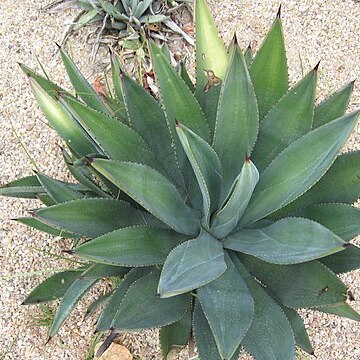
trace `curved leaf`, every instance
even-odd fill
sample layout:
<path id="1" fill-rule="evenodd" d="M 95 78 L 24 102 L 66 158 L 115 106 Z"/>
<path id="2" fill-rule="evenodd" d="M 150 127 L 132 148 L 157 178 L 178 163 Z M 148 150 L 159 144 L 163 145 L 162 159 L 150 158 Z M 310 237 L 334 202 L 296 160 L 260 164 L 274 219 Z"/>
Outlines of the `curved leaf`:
<path id="1" fill-rule="evenodd" d="M 35 175 L 32 176 L 26 176 L 22 178 L 14 180 L 6 184 L 0 186 L 0 195 L 3 196 L 17 197 L 26 198 L 32 198 L 36 199 L 40 193 L 44 195 L 45 191 Z"/>
<path id="2" fill-rule="evenodd" d="M 214 280 L 222 274 L 226 269 L 226 264 L 224 260 L 224 254 L 222 246 L 220 242 L 204 231 L 203 230 L 197 239 L 187 241 L 181 244 L 172 250 L 168 256 L 163 267 L 158 287 L 158 294 L 163 298 L 172 297 L 182 293 L 188 292 Z"/>
<path id="3" fill-rule="evenodd" d="M 127 162 L 118 162 L 101 159 L 94 159 L 90 165 L 107 178 L 142 206 L 162 221 L 178 232 L 189 235 L 195 235 L 199 230 L 199 214 L 185 204 L 175 186 L 167 179 L 162 175 L 153 169 L 145 165 Z"/>

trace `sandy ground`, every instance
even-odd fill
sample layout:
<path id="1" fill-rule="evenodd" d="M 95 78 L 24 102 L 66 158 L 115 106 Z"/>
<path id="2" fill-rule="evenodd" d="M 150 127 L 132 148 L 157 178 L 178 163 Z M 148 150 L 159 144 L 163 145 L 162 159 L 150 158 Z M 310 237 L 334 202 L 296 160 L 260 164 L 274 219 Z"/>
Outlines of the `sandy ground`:
<path id="1" fill-rule="evenodd" d="M 39 56 L 54 81 L 66 86 L 66 80 L 54 42 L 60 38 L 64 22 L 71 14 L 47 15 L 38 10 L 49 1 L 32 0 L 12 1 L 6 0 L 0 3 L 0 141 L 1 183 L 30 174 L 32 169 L 28 159 L 18 144 L 11 122 L 43 172 L 62 179 L 66 177 L 57 146 L 59 141 L 54 132 L 42 123 L 43 118 L 35 103 L 26 80 L 15 61 L 19 61 L 38 69 L 35 56 Z M 82 302 L 54 340 L 45 348 L 46 329 L 30 326 L 38 310 L 34 307 L 19 306 L 27 293 L 42 280 L 41 276 L 28 276 L 30 272 L 53 268 L 60 269 L 66 267 L 65 263 L 39 252 L 38 248 L 60 254 L 61 246 L 58 240 L 7 220 L 22 214 L 27 210 L 36 207 L 37 203 L 23 200 L 1 199 L 0 212 L 1 225 L 0 240 L 0 288 L 0 354 L 9 349 L 6 359 L 85 359 L 87 345 L 92 337 L 93 323 L 91 319 L 82 324 L 82 314 L 89 300 Z M 301 1 L 289 0 L 283 3 L 283 18 L 290 68 L 290 78 L 293 83 L 321 59 L 318 99 L 360 75 L 360 4 L 350 0 L 305 0 Z M 230 40 L 235 29 L 244 48 L 250 43 L 256 50 L 274 18 L 279 2 L 271 0 L 257 0 L 230 1 L 208 0 L 226 41 Z M 360 360 L 360 327 L 352 321 L 324 315 L 304 313 L 318 360 Z M 143 359 L 159 359 L 155 330 L 143 336 L 127 336 L 124 341 Z M 85 31 L 69 40 L 73 54 L 86 75 L 91 75 L 89 64 L 90 46 L 83 43 Z M 358 271 L 343 277 L 357 299 L 360 299 L 360 272 Z M 357 82 L 350 109 L 360 108 L 360 88 Z M 359 130 L 350 140 L 348 149 L 360 148 Z M 354 301 L 353 306 L 360 312 L 360 301 Z"/>

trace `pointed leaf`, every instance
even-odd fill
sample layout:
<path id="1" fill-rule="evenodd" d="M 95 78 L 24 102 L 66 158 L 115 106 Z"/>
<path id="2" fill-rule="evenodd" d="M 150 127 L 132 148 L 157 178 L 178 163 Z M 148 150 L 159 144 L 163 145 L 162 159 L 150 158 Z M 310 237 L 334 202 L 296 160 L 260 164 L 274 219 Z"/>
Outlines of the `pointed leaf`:
<path id="1" fill-rule="evenodd" d="M 169 229 L 160 229 L 147 226 L 139 226 L 135 227 L 128 227 L 116 230 L 78 246 L 74 251 L 78 256 L 92 261 L 123 266 L 145 266 L 163 263 L 171 250 L 182 242 L 188 239 L 188 237 L 177 233 Z"/>
<path id="2" fill-rule="evenodd" d="M 96 152 L 96 148 L 89 137 L 87 135 L 81 128 L 79 124 L 64 110 L 58 101 L 54 99 L 44 91 L 36 81 L 31 78 L 29 80 L 33 92 L 37 101 L 49 122 L 56 132 L 61 136 L 68 146 L 69 146 L 78 154 L 82 156 Z"/>
<path id="3" fill-rule="evenodd" d="M 282 310 L 257 282 L 251 277 L 247 270 L 237 257 L 232 256 L 235 265 L 240 274 L 245 281 L 249 289 L 254 301 L 254 315 L 252 323 L 242 342 L 243 347 L 258 360 L 286 360 L 295 358 L 295 342 L 293 333 L 290 324 Z"/>
<path id="4" fill-rule="evenodd" d="M 245 51 L 244 53 L 244 57 L 246 64 L 248 68 L 250 67 L 253 60 L 254 55 L 252 49 L 250 45 L 249 45 Z"/>
<path id="5" fill-rule="evenodd" d="M 181 61 L 179 64 L 179 72 L 181 77 L 187 85 L 191 91 L 192 92 L 196 91 L 195 90 L 195 87 L 188 73 L 186 68 L 185 61 Z"/>
<path id="6" fill-rule="evenodd" d="M 61 57 L 66 70 L 70 80 L 78 96 L 90 107 L 97 110 L 108 114 L 109 113 L 107 108 L 102 101 L 99 95 L 89 83 L 68 54 L 64 49 L 60 48 Z"/>
<path id="7" fill-rule="evenodd" d="M 23 304 L 27 305 L 30 304 L 35 304 L 43 302 L 52 301 L 63 297 L 67 290 L 74 281 L 79 278 L 84 269 L 77 269 L 75 270 L 70 270 L 57 273 L 49 277 L 41 283 L 34 289 L 31 292 L 24 301 Z"/>
<path id="8" fill-rule="evenodd" d="M 323 226 L 311 220 L 300 218 L 286 218 L 280 220 L 269 226 L 259 229 L 244 229 L 229 235 L 224 242 L 224 247 L 233 250 L 257 257 L 267 262 L 277 264 L 291 264 L 302 263 L 322 257 L 344 250 L 344 243 L 342 239 Z"/>
<path id="9" fill-rule="evenodd" d="M 286 92 L 288 89 L 288 72 L 285 48 L 282 26 L 279 14 L 276 19 L 255 57 L 250 67 L 250 74 L 254 87 L 258 103 L 259 111 L 260 122 L 267 113 Z"/>
<path id="10" fill-rule="evenodd" d="M 245 159 L 245 154 L 250 154 L 256 141 L 259 123 L 257 104 L 254 91 L 244 58 L 239 47 L 236 42 L 235 49 L 232 55 L 229 68 L 222 85 L 219 101 L 218 111 L 216 121 L 213 146 L 219 157 L 223 171 L 223 183 L 224 195 L 228 192 L 237 175 L 239 174 Z"/>
<path id="11" fill-rule="evenodd" d="M 223 274 L 215 280 L 199 288 L 197 292 L 200 303 L 211 328 L 219 352 L 222 358 L 227 359 L 231 358 L 235 353 L 252 322 L 254 311 L 254 301 L 250 292 L 241 276 L 235 267 L 227 253 L 225 256 L 227 268 Z"/>
<path id="12" fill-rule="evenodd" d="M 190 306 L 184 317 L 178 321 L 170 325 L 160 328 L 160 338 L 161 350 L 163 358 L 166 359 L 169 353 L 172 349 L 186 346 L 189 340 L 191 332 L 192 326 L 192 321 L 191 317 L 192 313 Z"/>
<path id="13" fill-rule="evenodd" d="M 301 264 L 289 265 L 277 265 L 264 262 L 254 257 L 246 255 L 239 254 L 239 258 L 244 264 L 250 273 L 271 289 L 282 302 L 285 306 L 293 308 L 303 308 L 341 303 L 345 300 L 347 291 L 346 287 L 337 276 L 320 263 L 316 261 Z"/>
<path id="14" fill-rule="evenodd" d="M 101 278 L 107 278 L 117 276 L 122 276 L 128 273 L 129 269 L 124 267 L 118 266 L 114 266 L 103 264 L 93 264 L 86 270 L 85 270 L 81 276 L 83 277 L 100 279 Z"/>
<path id="15" fill-rule="evenodd" d="M 184 150 L 189 160 L 194 172 L 202 194 L 204 219 L 205 223 L 209 226 L 210 215 L 219 207 L 222 179 L 222 169 L 217 155 L 210 145 L 189 129 L 181 124 L 179 122 L 176 126 L 177 134 Z"/>
<path id="16" fill-rule="evenodd" d="M 316 204 L 310 205 L 292 214 L 292 216 L 308 218 L 326 227 L 345 241 L 348 241 L 354 238 L 360 234 L 360 209 L 347 204 L 329 203 L 327 204 Z"/>
<path id="17" fill-rule="evenodd" d="M 259 178 L 259 174 L 254 164 L 248 159 L 247 159 L 244 164 L 240 173 L 235 180 L 231 190 L 224 203 L 224 204 L 220 210 L 214 214 L 211 224 L 211 232 L 217 238 L 221 239 L 223 238 L 234 230 L 240 219 L 246 209 Z"/>
<path id="18" fill-rule="evenodd" d="M 360 321 L 360 314 L 354 310 L 351 306 L 346 303 L 343 303 L 343 304 L 331 306 L 327 306 L 316 308 L 314 310 L 335 315 L 353 320 L 358 321 Z"/>
<path id="19" fill-rule="evenodd" d="M 42 186 L 39 182 L 36 176 L 27 176 L 20 179 L 14 180 L 4 185 L 0 186 L 0 195 L 3 196 L 17 197 L 26 198 L 37 198 L 38 194 L 45 193 L 45 191 Z"/>
<path id="20" fill-rule="evenodd" d="M 34 215 L 36 219 L 60 229 L 93 238 L 120 228 L 136 225 L 143 225 L 146 219 L 142 213 L 125 202 L 112 199 L 80 199 L 37 210 Z"/>
<path id="21" fill-rule="evenodd" d="M 344 251 L 331 255 L 325 258 L 321 259 L 321 263 L 322 263 L 332 271 L 335 273 L 343 273 L 359 269 L 360 267 L 360 248 L 354 245 L 349 245 Z"/>
<path id="22" fill-rule="evenodd" d="M 252 157 L 260 172 L 263 172 L 266 167 L 277 157 L 280 152 L 293 142 L 310 131 L 312 126 L 314 102 L 316 92 L 317 76 L 317 68 L 315 68 L 277 102 L 264 118 L 260 125 L 259 134 Z"/>
<path id="23" fill-rule="evenodd" d="M 154 271 L 134 282 L 126 293 L 118 309 L 116 316 L 112 325 L 115 330 L 139 330 L 156 327 L 166 326 L 179 320 L 184 316 L 188 309 L 190 302 L 190 294 L 184 294 L 168 299 L 162 299 L 155 296 L 160 274 L 159 269 Z"/>
<path id="24" fill-rule="evenodd" d="M 344 115 L 348 106 L 350 99 L 354 86 L 354 82 L 349 83 L 331 95 L 318 105 L 315 109 L 313 127 L 316 128 L 325 124 L 335 119 Z"/>
<path id="25" fill-rule="evenodd" d="M 144 267 L 140 268 L 135 268 L 129 271 L 129 272 L 120 283 L 113 292 L 104 310 L 102 311 L 97 323 L 96 331 L 98 332 L 110 329 L 116 315 L 118 309 L 122 300 L 130 286 L 137 280 L 149 273 L 150 269 L 149 267 Z"/>
<path id="26" fill-rule="evenodd" d="M 221 275 L 226 269 L 226 264 L 224 260 L 224 254 L 222 246 L 220 242 L 204 231 L 203 230 L 197 239 L 186 241 L 172 250 L 167 258 L 163 267 L 159 283 L 158 290 L 159 295 L 163 298 L 172 297 L 192 290 L 212 281 Z"/>
<path id="27" fill-rule="evenodd" d="M 269 166 L 264 172 L 261 177 L 251 200 L 242 220 L 242 224 L 248 224 L 260 219 L 291 202 L 305 192 L 319 180 L 333 163 L 338 153 L 352 132 L 358 120 L 358 113 L 353 113 L 337 120 L 331 122 L 310 132 L 294 142 L 281 153 Z"/>
<path id="28" fill-rule="evenodd" d="M 197 233 L 199 228 L 199 216 L 197 212 L 186 205 L 176 188 L 168 179 L 153 169 L 145 165 L 127 162 L 118 162 L 101 159 L 94 159 L 91 166 L 105 176 L 132 198 L 156 217 L 178 232 L 189 235 L 193 235 Z"/>

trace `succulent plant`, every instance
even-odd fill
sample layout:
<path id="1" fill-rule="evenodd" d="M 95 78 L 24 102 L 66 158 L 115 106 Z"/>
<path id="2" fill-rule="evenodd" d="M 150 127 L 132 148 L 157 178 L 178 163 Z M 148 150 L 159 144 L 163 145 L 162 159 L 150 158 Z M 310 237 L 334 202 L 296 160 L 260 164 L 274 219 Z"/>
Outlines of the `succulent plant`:
<path id="1" fill-rule="evenodd" d="M 174 346 L 185 346 L 194 335 L 200 359 L 236 359 L 242 347 L 257 359 L 291 359 L 295 357 L 295 345 L 309 353 L 313 352 L 304 324 L 296 310 L 304 308 L 337 315 L 360 321 L 360 315 L 346 302 L 352 295 L 337 275 L 360 267 L 360 248 L 348 242 L 360 233 L 360 210 L 352 205 L 360 195 L 360 151 L 340 153 L 358 121 L 358 112 L 345 114 L 354 83 L 347 85 L 318 105 L 314 105 L 318 65 L 290 90 L 280 12 L 255 57 L 249 48 L 243 55 L 235 36 L 228 48 L 224 46 L 204 0 L 196 0 L 196 81 L 195 85 L 182 65 L 175 71 L 163 50 L 150 40 L 149 45 L 161 103 L 122 71 L 118 59 L 112 56 L 113 88 L 109 97 L 96 93 L 63 49 L 61 55 L 76 94 L 66 91 L 22 65 L 37 100 L 51 125 L 63 139 L 68 148 L 63 154 L 66 165 L 78 183 L 74 184 L 53 179 L 42 173 L 11 182 L 0 189 L 2 195 L 40 199 L 45 206 L 31 212 L 31 216 L 16 219 L 22 223 L 55 235 L 74 239 L 74 247 L 66 252 L 83 260 L 82 266 L 53 275 L 35 288 L 23 303 L 32 304 L 62 298 L 48 336 L 53 337 L 76 304 L 99 279 L 106 277 L 121 279 L 112 291 L 96 300 L 89 313 L 101 304 L 105 305 L 97 321 L 97 331 L 111 331 L 110 340 L 116 332 L 160 328 L 160 340 L 164 359 Z"/>

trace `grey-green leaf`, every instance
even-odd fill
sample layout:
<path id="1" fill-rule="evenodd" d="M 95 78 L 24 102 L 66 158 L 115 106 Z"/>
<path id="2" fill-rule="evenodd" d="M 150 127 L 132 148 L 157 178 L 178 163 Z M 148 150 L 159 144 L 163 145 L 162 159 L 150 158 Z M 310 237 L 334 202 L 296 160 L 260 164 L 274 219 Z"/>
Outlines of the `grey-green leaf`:
<path id="1" fill-rule="evenodd" d="M 158 291 L 159 295 L 163 298 L 172 297 L 182 293 L 188 292 L 216 279 L 226 270 L 226 266 L 223 249 L 221 243 L 206 232 L 202 231 L 198 238 L 184 242 L 171 251 L 164 264 L 159 282 Z"/>
<path id="2" fill-rule="evenodd" d="M 178 232 L 189 235 L 196 235 L 199 229 L 199 214 L 185 204 L 175 186 L 169 180 L 152 168 L 141 164 L 126 162 L 118 162 L 101 159 L 94 159 L 91 165 L 93 167 L 111 181 L 142 206 L 155 216 Z"/>
<path id="3" fill-rule="evenodd" d="M 222 275 L 215 280 L 199 288 L 197 292 L 202 308 L 211 328 L 218 350 L 223 359 L 230 359 L 235 353 L 252 322 L 254 311 L 254 301 L 248 288 L 229 256 L 225 253 L 227 269 Z"/>
<path id="4" fill-rule="evenodd" d="M 329 123 L 310 132 L 288 146 L 269 166 L 262 175 L 254 192 L 253 196 L 245 213 L 241 221 L 244 224 L 248 224 L 260 219 L 291 202 L 305 192 L 321 178 L 333 163 L 337 155 L 350 135 L 358 121 L 358 113 L 352 113 Z"/>
<path id="5" fill-rule="evenodd" d="M 26 176 L 20 179 L 14 180 L 6 184 L 0 186 L 0 195 L 3 196 L 17 197 L 26 198 L 37 198 L 38 194 L 44 194 L 45 191 L 35 175 L 33 176 Z"/>
<path id="6" fill-rule="evenodd" d="M 349 245 L 344 251 L 334 254 L 320 260 L 321 262 L 335 273 L 343 273 L 359 269 L 360 267 L 360 248 L 354 245 Z"/>
<path id="7" fill-rule="evenodd" d="M 146 266 L 163 263 L 171 250 L 182 242 L 188 239 L 188 236 L 179 234 L 172 230 L 155 228 L 150 226 L 138 226 L 134 227 L 128 227 L 116 230 L 99 237 L 83 244 L 74 249 L 75 254 L 81 257 L 92 261 L 120 266 Z"/>
<path id="8" fill-rule="evenodd" d="M 351 320 L 360 321 L 360 314 L 353 309 L 350 305 L 344 302 L 343 304 L 331 306 L 327 306 L 316 308 L 314 308 L 314 310 L 339 316 L 351 319 Z"/>
<path id="9" fill-rule="evenodd" d="M 228 71 L 223 82 L 220 95 L 214 135 L 213 146 L 219 157 L 223 171 L 223 186 L 224 194 L 227 194 L 232 184 L 239 173 L 245 160 L 245 155 L 251 153 L 257 137 L 259 122 L 257 103 L 255 94 L 244 58 L 238 45 L 236 43 L 231 59 Z"/>
<path id="10" fill-rule="evenodd" d="M 291 264 L 302 263 L 326 256 L 344 250 L 344 243 L 342 239 L 323 226 L 311 220 L 300 218 L 284 218 L 266 227 L 259 229 L 244 229 L 229 235 L 224 242 L 224 247 L 233 250 L 254 256 L 266 262 L 277 264 Z"/>

